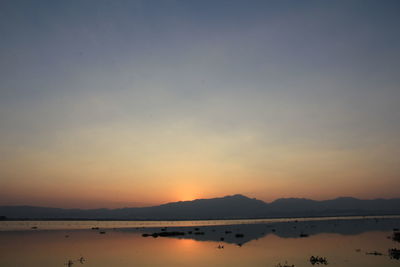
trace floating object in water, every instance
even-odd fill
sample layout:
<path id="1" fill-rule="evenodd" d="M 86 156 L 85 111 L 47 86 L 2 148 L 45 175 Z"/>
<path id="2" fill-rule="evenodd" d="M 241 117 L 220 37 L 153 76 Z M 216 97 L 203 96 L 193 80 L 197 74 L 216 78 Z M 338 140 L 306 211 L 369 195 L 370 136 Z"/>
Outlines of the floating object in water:
<path id="1" fill-rule="evenodd" d="M 311 256 L 310 259 L 310 263 L 313 265 L 318 264 L 322 264 L 327 265 L 328 263 L 327 259 L 324 257 L 315 256 Z"/>
<path id="2" fill-rule="evenodd" d="M 145 233 L 141 235 L 144 237 L 152 236 L 152 237 L 156 238 L 160 236 L 162 237 L 175 236 L 181 236 L 186 234 L 183 232 L 173 231 L 171 232 L 157 232 L 150 234 Z"/>
<path id="3" fill-rule="evenodd" d="M 243 238 L 244 236 L 244 234 L 239 233 L 234 236 L 237 238 Z"/>
<path id="4" fill-rule="evenodd" d="M 99 234 L 105 234 L 107 232 L 103 231 L 100 231 Z"/>
<path id="5" fill-rule="evenodd" d="M 36 226 L 32 226 L 31 229 L 38 229 L 38 227 Z"/>
<path id="6" fill-rule="evenodd" d="M 309 235 L 304 233 L 301 233 L 299 236 L 303 238 L 305 237 L 309 237 Z"/>
<path id="7" fill-rule="evenodd" d="M 388 252 L 389 256 L 391 259 L 395 259 L 400 260 L 400 249 L 392 248 L 394 249 L 389 249 Z"/>
<path id="8" fill-rule="evenodd" d="M 99 230 L 99 227 L 93 227 L 90 229 L 95 230 Z"/>
<path id="9" fill-rule="evenodd" d="M 82 264 L 83 264 L 86 259 L 83 257 L 81 257 L 77 260 Z"/>
<path id="10" fill-rule="evenodd" d="M 383 254 L 379 252 L 375 251 L 372 252 L 366 252 L 366 256 L 367 255 L 382 256 Z"/>
<path id="11" fill-rule="evenodd" d="M 400 242 L 400 232 L 394 232 L 392 236 L 392 240 L 399 242 Z"/>
<path id="12" fill-rule="evenodd" d="M 175 236 L 181 236 L 186 234 L 184 232 L 172 231 L 170 232 L 165 232 L 157 233 L 158 235 L 162 237 Z"/>

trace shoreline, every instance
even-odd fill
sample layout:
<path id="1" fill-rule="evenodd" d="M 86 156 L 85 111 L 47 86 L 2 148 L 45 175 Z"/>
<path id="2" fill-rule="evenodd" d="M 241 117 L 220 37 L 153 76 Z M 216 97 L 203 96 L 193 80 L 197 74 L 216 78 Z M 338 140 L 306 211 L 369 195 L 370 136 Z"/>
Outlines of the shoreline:
<path id="1" fill-rule="evenodd" d="M 115 221 L 138 222 L 167 222 L 190 221 L 223 221 L 246 220 L 281 220 L 312 219 L 339 218 L 360 218 L 399 217 L 400 219 L 400 214 L 397 213 L 393 214 L 369 214 L 361 215 L 357 214 L 341 215 L 332 215 L 310 216 L 285 216 L 263 217 L 249 217 L 227 218 L 184 218 L 185 219 L 177 218 L 171 218 L 149 219 L 145 218 L 141 219 L 105 218 L 11 218 L 1 219 L 0 222 L 11 221 Z"/>
<path id="2" fill-rule="evenodd" d="M 154 228 L 161 227 L 190 227 L 195 226 L 202 227 L 211 226 L 246 225 L 267 224 L 291 222 L 312 222 L 335 221 L 366 220 L 400 219 L 400 215 L 373 215 L 369 216 L 345 216 L 323 217 L 305 217 L 283 218 L 249 219 L 231 219 L 209 220 L 161 220 L 157 221 L 131 220 L 51 220 L 4 220 L 0 221 L 0 232 L 15 231 L 29 231 L 52 230 L 75 230 L 90 229 L 94 227 L 105 229 Z"/>

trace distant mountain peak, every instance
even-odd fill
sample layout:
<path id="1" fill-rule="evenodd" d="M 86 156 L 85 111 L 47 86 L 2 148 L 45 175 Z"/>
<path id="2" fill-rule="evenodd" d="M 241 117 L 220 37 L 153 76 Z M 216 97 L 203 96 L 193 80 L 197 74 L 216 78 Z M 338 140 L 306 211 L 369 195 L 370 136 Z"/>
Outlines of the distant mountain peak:
<path id="1" fill-rule="evenodd" d="M 241 194 L 236 194 L 232 195 L 228 195 L 222 198 L 228 198 L 243 199 L 250 199 L 250 198 Z"/>
<path id="2" fill-rule="evenodd" d="M 222 198 L 222 199 L 227 200 L 237 201 L 244 202 L 250 202 L 266 204 L 264 201 L 255 198 L 251 198 L 241 194 L 235 194 L 233 195 L 229 195 Z"/>

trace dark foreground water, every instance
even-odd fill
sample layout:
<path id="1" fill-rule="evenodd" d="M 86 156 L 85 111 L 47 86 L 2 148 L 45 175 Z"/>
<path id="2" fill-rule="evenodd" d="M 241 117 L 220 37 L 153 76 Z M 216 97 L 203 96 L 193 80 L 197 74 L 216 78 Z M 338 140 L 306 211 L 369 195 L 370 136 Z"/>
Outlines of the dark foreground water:
<path id="1" fill-rule="evenodd" d="M 400 266 L 400 260 L 389 253 L 389 249 L 400 248 L 400 242 L 392 239 L 394 233 L 400 226 L 400 218 L 340 219 L 336 218 L 331 220 L 302 220 L 280 221 L 246 224 L 235 224 L 199 226 L 195 224 L 186 227 L 173 225 L 166 228 L 157 227 L 151 228 L 118 228 L 47 230 L 38 229 L 12 230 L 0 231 L 0 266 L 67 266 L 69 260 L 71 266 L 219 266 L 275 266 L 279 264 L 299 267 L 313 265 L 309 260 L 312 255 L 326 257 L 329 266 L 363 266 Z M 143 234 L 174 232 L 184 233 L 184 235 L 165 237 L 142 237 Z M 84 222 L 93 227 L 97 227 L 96 222 Z M 82 264 L 78 259 L 83 257 Z"/>

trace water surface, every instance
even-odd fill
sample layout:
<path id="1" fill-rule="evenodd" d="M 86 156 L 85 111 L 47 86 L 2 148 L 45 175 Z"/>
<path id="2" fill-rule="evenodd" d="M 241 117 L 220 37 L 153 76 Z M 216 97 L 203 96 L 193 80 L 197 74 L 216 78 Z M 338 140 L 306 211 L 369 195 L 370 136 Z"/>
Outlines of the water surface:
<path id="1" fill-rule="evenodd" d="M 38 220 L 6 221 L 0 221 L 0 231 L 21 230 L 31 229 L 33 226 L 43 230 L 70 229 L 87 229 L 92 227 L 109 228 L 122 228 L 153 227 L 176 226 L 202 226 L 225 225 L 253 224 L 287 222 L 302 221 L 321 221 L 344 220 L 369 219 L 392 219 L 396 218 L 400 219 L 400 215 L 395 215 L 391 216 L 363 216 L 329 217 L 299 218 L 284 218 L 262 219 L 248 219 L 226 220 L 187 220 L 165 221 L 115 221 L 109 220 L 105 221 L 87 220 L 66 220 L 50 220 L 42 221 Z"/>
<path id="2" fill-rule="evenodd" d="M 309 260 L 310 256 L 325 256 L 328 260 L 328 266 L 360 267 L 377 266 L 400 266 L 400 261 L 389 257 L 388 248 L 400 248 L 400 243 L 390 239 L 394 228 L 400 228 L 400 218 L 370 219 L 341 219 L 302 221 L 289 221 L 246 224 L 212 225 L 203 226 L 191 225 L 184 227 L 173 225 L 163 229 L 159 227 L 147 228 L 128 228 L 44 230 L 36 229 L 0 232 L 0 266 L 65 266 L 68 260 L 74 261 L 73 266 L 208 266 L 276 266 L 279 262 L 297 266 L 312 266 Z M 173 231 L 185 232 L 184 236 L 170 237 L 142 237 L 143 233 L 166 232 Z M 86 261 L 82 264 L 76 260 L 83 256 Z M 382 255 L 366 255 L 372 252 L 382 253 Z M 244 237 L 236 237 L 240 233 Z"/>

